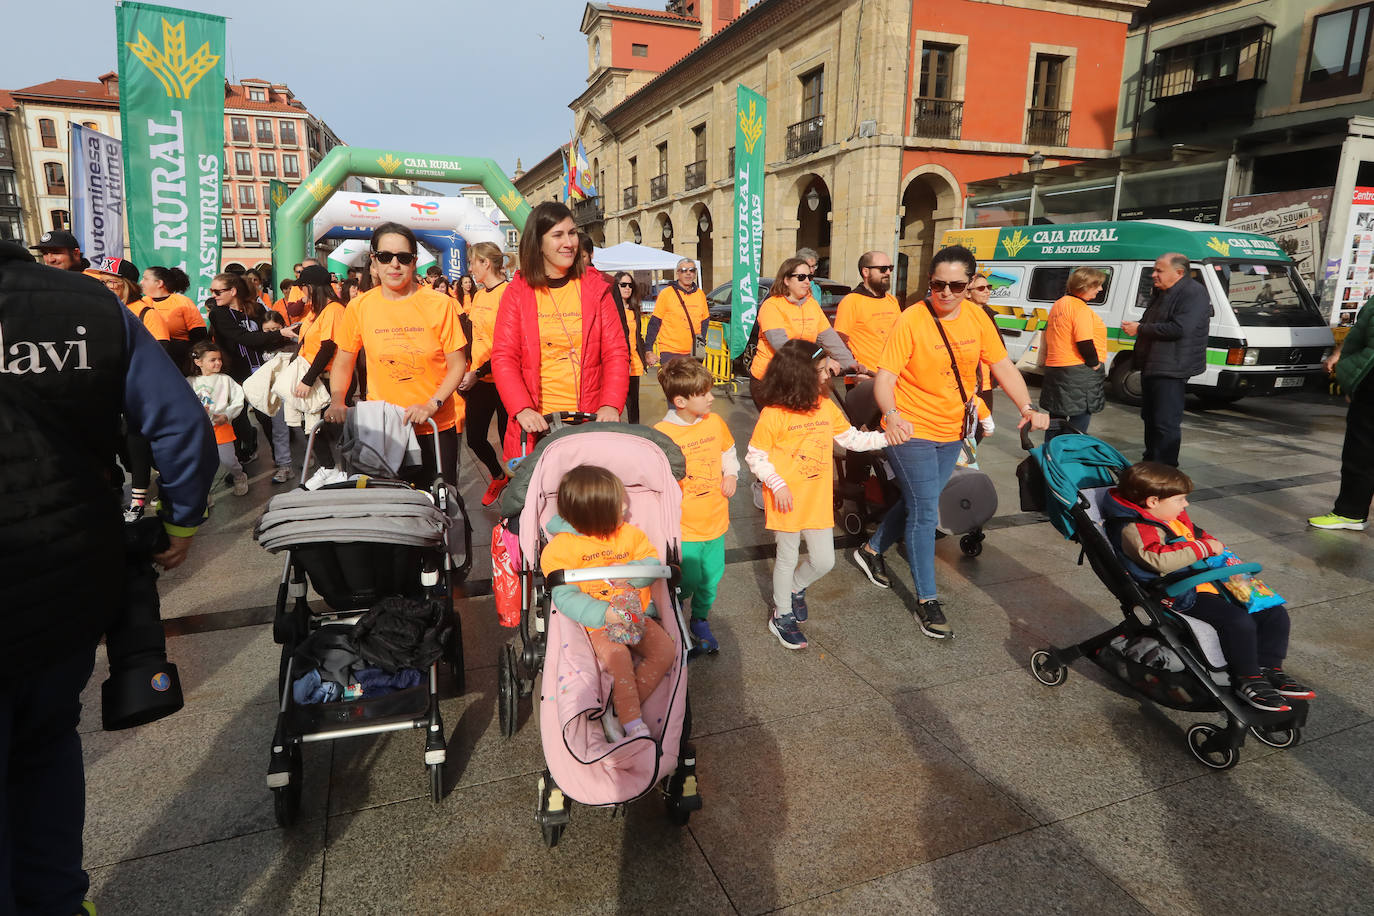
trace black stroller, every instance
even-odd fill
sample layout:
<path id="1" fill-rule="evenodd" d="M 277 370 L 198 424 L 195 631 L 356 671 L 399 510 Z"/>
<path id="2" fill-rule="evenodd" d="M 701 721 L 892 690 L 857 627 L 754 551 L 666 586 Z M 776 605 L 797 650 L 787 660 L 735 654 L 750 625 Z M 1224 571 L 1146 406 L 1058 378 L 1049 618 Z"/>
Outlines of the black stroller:
<path id="1" fill-rule="evenodd" d="M 1055 687 L 1066 682 L 1070 662 L 1084 656 L 1147 698 L 1169 708 L 1226 715 L 1224 728 L 1206 721 L 1188 727 L 1187 746 L 1197 760 L 1212 769 L 1227 769 L 1236 765 L 1247 731 L 1266 745 L 1282 749 L 1298 744 L 1307 716 L 1308 702 L 1289 699 L 1290 712 L 1268 712 L 1253 708 L 1235 695 L 1216 631 L 1209 624 L 1166 607 L 1160 599 L 1177 596 L 1200 583 L 1261 570 L 1257 563 L 1200 571 L 1192 567 L 1145 585 L 1131 577 L 1108 537 L 1102 506 L 1120 471 L 1130 464 L 1110 445 L 1083 434 L 1057 436 L 1047 446 L 1032 448 L 1027 429 L 1021 430 L 1022 445 L 1045 478 L 1043 507 L 1059 531 L 1079 544 L 1093 571 L 1119 602 L 1124 620 L 1109 630 L 1066 648 L 1049 647 L 1031 654 L 1031 674 L 1044 685 Z M 1020 470 L 1024 500 L 1026 482 L 1035 476 Z"/>
<path id="2" fill-rule="evenodd" d="M 416 489 L 396 478 L 362 476 L 311 490 L 301 487 L 272 498 L 255 528 L 256 539 L 267 550 L 287 552 L 276 602 L 273 637 L 282 647 L 278 686 L 280 702 L 267 777 L 278 823 L 285 827 L 295 822 L 300 806 L 303 775 L 302 746 L 307 743 L 410 729 L 426 730 L 424 757 L 434 802 L 441 800 L 446 751 L 445 734 L 439 710 L 437 660 L 425 662 L 419 684 L 369 698 L 344 695 L 332 702 L 297 702 L 293 694 L 305 643 L 347 653 L 354 643 L 362 614 L 392 599 L 411 599 L 410 608 L 424 631 L 429 656 L 439 655 L 451 668 L 460 693 L 463 687 L 461 623 L 452 606 L 451 580 L 465 575 L 470 562 L 470 550 L 454 556 L 449 543 L 468 545 L 471 537 L 461 501 L 439 476 L 428 490 Z M 318 427 L 309 436 L 301 479 L 306 481 Z M 307 600 L 307 581 L 327 607 L 317 611 Z M 437 435 L 425 437 L 434 444 L 437 462 Z"/>

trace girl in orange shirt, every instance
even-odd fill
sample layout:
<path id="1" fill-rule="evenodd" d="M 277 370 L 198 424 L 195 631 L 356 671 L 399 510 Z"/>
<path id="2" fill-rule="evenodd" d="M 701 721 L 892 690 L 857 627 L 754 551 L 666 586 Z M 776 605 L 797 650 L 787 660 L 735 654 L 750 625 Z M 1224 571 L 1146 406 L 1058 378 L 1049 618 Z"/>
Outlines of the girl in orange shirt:
<path id="1" fill-rule="evenodd" d="M 504 441 L 508 419 L 490 372 L 493 332 L 502 293 L 507 282 L 504 270 L 505 256 L 493 242 L 478 242 L 468 248 L 470 275 L 466 275 L 453 288 L 460 293 L 465 281 L 481 284 L 467 301 L 467 314 L 471 329 L 471 351 L 470 368 L 459 385 L 460 394 L 466 401 L 466 440 L 468 448 L 488 469 L 491 481 L 482 500 L 483 507 L 492 505 L 505 487 L 509 479 L 489 440 L 489 433 L 493 416 L 497 421 L 498 436 Z"/>
<path id="2" fill-rule="evenodd" d="M 599 663 L 613 678 L 612 693 L 616 713 L 627 738 L 649 736 L 649 727 L 642 721 L 641 704 L 652 694 L 673 664 L 675 643 L 654 619 L 647 586 L 654 580 L 645 577 L 555 586 L 551 593 L 559 612 L 585 627 Z M 546 527 L 554 535 L 540 556 L 541 569 L 546 576 L 555 571 L 608 566 L 658 564 L 658 557 L 645 532 L 625 520 L 629 500 L 622 483 L 610 470 L 592 465 L 579 465 L 568 472 L 560 483 L 557 496 L 558 513 Z"/>
<path id="3" fill-rule="evenodd" d="M 804 591 L 834 566 L 833 451 L 834 443 L 854 452 L 883 449 L 886 441 L 882 432 L 859 432 L 824 393 L 830 376 L 826 350 L 813 342 L 793 339 L 783 345 L 769 363 L 758 393 L 763 406 L 746 454 L 747 465 L 765 487 L 766 527 L 774 532 L 777 545 L 773 577 L 773 606 L 767 627 L 788 649 L 804 649 L 808 644 L 798 625 L 809 617 Z M 797 565 L 802 538 L 806 541 L 808 559 Z"/>

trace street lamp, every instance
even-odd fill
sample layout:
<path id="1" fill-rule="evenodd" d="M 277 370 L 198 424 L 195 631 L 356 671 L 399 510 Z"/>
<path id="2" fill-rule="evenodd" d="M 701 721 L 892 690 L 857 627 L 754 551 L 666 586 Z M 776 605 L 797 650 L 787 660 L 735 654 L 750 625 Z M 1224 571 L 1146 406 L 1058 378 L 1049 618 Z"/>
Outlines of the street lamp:
<path id="1" fill-rule="evenodd" d="M 705 234 L 709 232 L 711 227 L 710 221 L 706 213 L 704 211 L 700 216 L 698 222 L 698 227 L 700 234 Z"/>
<path id="2" fill-rule="evenodd" d="M 814 186 L 808 192 L 805 198 L 805 201 L 809 209 L 814 212 L 818 209 L 821 201 L 820 196 Z"/>
<path id="3" fill-rule="evenodd" d="M 1028 164 L 1031 171 L 1037 171 L 1043 166 L 1046 157 L 1037 149 L 1028 159 Z"/>
<path id="4" fill-rule="evenodd" d="M 665 242 L 670 241 L 673 237 L 673 230 L 670 222 L 664 222 L 662 232 L 662 237 Z"/>
<path id="5" fill-rule="evenodd" d="M 642 234 L 639 226 L 636 223 L 632 228 L 632 236 L 635 244 L 640 244 L 642 241 Z"/>

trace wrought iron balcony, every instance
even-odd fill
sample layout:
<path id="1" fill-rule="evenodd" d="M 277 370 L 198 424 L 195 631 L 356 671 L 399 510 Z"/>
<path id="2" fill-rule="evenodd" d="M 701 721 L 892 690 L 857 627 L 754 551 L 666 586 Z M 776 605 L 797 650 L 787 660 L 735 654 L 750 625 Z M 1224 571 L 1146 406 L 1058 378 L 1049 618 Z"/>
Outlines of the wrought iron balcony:
<path id="1" fill-rule="evenodd" d="M 661 174 L 650 179 L 650 200 L 658 200 L 666 197 L 668 193 L 667 174 Z"/>
<path id="2" fill-rule="evenodd" d="M 623 188 L 623 209 L 631 209 L 637 207 L 637 186 Z"/>
<path id="3" fill-rule="evenodd" d="M 684 172 L 684 186 L 686 190 L 690 190 L 702 187 L 706 184 L 706 161 L 703 159 L 686 165 Z"/>
<path id="4" fill-rule="evenodd" d="M 1037 108 L 1029 108 L 1025 143 L 1031 146 L 1042 146 L 1063 147 L 1068 145 L 1068 139 L 1070 119 L 1070 111 L 1064 110 Z"/>
<path id="5" fill-rule="evenodd" d="M 964 102 L 948 99 L 916 98 L 914 108 L 913 131 L 914 136 L 941 139 L 959 139 L 961 135 Z"/>
<path id="6" fill-rule="evenodd" d="M 604 217 L 603 199 L 599 194 L 575 202 L 573 209 L 575 224 L 581 226 L 602 221 Z"/>
<path id="7" fill-rule="evenodd" d="M 798 158 L 818 151 L 823 144 L 824 115 L 818 115 L 789 126 L 786 135 L 786 159 Z"/>

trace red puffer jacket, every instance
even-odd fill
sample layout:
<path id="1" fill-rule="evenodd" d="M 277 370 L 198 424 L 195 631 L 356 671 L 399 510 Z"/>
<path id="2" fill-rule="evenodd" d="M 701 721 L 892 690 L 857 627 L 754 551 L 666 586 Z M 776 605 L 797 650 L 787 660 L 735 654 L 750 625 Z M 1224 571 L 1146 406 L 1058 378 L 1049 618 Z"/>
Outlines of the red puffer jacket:
<path id="1" fill-rule="evenodd" d="M 520 454 L 520 427 L 514 416 L 529 407 L 541 412 L 540 345 L 535 292 L 518 271 L 501 297 L 494 328 L 491 366 L 497 389 L 510 418 L 504 443 L 504 453 L 507 458 Z M 622 409 L 628 392 L 628 349 L 624 320 L 613 299 L 608 283 L 597 270 L 589 270 L 581 277 L 582 333 L 581 389 L 578 395 L 578 410 L 593 413 L 603 405 Z"/>

